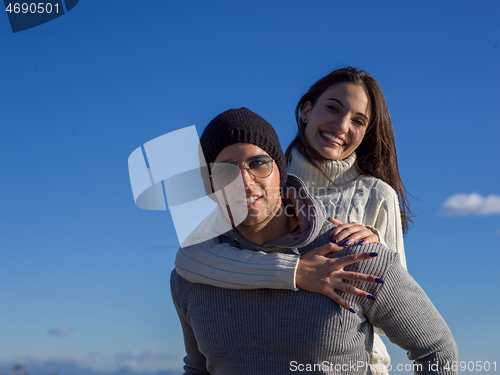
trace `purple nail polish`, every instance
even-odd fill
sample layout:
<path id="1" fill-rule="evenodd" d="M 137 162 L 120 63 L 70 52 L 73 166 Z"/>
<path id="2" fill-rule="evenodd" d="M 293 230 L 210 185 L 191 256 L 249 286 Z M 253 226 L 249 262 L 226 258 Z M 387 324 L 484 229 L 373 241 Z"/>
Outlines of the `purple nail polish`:
<path id="1" fill-rule="evenodd" d="M 356 312 L 353 308 L 349 308 L 349 311 L 352 313 L 356 313 Z"/>
<path id="2" fill-rule="evenodd" d="M 366 242 L 367 241 L 363 240 L 360 242 L 360 245 L 364 245 Z"/>
<path id="3" fill-rule="evenodd" d="M 377 254 L 379 253 L 373 252 L 369 254 L 371 257 L 375 257 L 379 255 Z"/>
<path id="4" fill-rule="evenodd" d="M 384 280 L 380 279 L 381 278 L 376 278 L 375 281 L 377 283 L 384 283 Z"/>
<path id="5" fill-rule="evenodd" d="M 367 295 L 367 298 L 371 300 L 376 300 L 376 297 L 372 295 Z"/>

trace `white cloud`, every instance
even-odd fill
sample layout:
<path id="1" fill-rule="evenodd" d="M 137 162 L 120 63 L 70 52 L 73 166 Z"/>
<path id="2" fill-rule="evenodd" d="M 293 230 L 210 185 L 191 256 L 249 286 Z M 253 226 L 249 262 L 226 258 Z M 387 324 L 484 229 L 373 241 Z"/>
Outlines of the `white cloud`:
<path id="1" fill-rule="evenodd" d="M 442 205 L 439 213 L 443 216 L 464 216 L 477 215 L 482 216 L 500 214 L 500 196 L 492 194 L 484 197 L 477 193 L 470 194 L 456 194 L 448 198 Z"/>
<path id="2" fill-rule="evenodd" d="M 161 364 L 166 367 L 167 363 L 176 358 L 176 357 L 169 353 L 161 352 L 156 348 L 152 348 L 147 350 L 138 350 L 126 353 L 115 354 L 115 362 L 117 366 L 122 367 L 133 369 L 137 371 L 142 370 L 148 370 L 157 366 Z"/>
<path id="3" fill-rule="evenodd" d="M 48 330 L 48 334 L 55 336 L 63 337 L 68 336 L 71 332 L 72 331 L 71 327 L 65 325 L 61 325 L 50 329 Z"/>

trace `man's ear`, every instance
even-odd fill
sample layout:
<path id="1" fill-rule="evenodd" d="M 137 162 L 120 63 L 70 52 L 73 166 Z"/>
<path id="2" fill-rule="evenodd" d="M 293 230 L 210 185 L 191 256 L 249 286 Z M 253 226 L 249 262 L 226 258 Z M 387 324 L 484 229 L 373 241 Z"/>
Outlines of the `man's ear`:
<path id="1" fill-rule="evenodd" d="M 302 122 L 307 123 L 308 117 L 313 107 L 311 102 L 309 101 L 308 101 L 302 106 L 301 113 Z"/>
<path id="2" fill-rule="evenodd" d="M 210 177 L 210 184 L 213 192 L 215 192 L 215 189 L 213 184 L 213 180 L 211 176 Z"/>

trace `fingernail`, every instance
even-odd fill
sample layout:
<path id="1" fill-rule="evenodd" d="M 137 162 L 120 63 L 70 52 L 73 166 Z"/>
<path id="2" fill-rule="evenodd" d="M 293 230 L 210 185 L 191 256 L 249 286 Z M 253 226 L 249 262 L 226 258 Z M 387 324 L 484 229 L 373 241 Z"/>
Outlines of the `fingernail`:
<path id="1" fill-rule="evenodd" d="M 349 311 L 352 313 L 356 313 L 356 312 L 353 308 L 349 308 Z"/>
<path id="2" fill-rule="evenodd" d="M 366 243 L 365 239 L 364 241 L 363 239 L 360 243 L 360 245 L 362 245 Z"/>
<path id="3" fill-rule="evenodd" d="M 373 252 L 369 254 L 371 257 L 375 257 L 379 255 L 377 254 L 379 253 Z"/>
<path id="4" fill-rule="evenodd" d="M 345 244 L 348 244 L 350 241 L 350 239 L 347 239 L 345 242 Z"/>
<path id="5" fill-rule="evenodd" d="M 377 283 L 384 283 L 384 280 L 379 278 L 376 278 L 375 281 Z"/>
<path id="6" fill-rule="evenodd" d="M 329 236 L 330 240 L 333 240 L 334 239 L 334 235 L 332 234 Z"/>
<path id="7" fill-rule="evenodd" d="M 376 300 L 376 297 L 372 295 L 367 295 L 367 298 L 371 300 Z"/>
<path id="8" fill-rule="evenodd" d="M 335 238 L 332 242 L 335 244 L 337 244 L 337 240 Z"/>

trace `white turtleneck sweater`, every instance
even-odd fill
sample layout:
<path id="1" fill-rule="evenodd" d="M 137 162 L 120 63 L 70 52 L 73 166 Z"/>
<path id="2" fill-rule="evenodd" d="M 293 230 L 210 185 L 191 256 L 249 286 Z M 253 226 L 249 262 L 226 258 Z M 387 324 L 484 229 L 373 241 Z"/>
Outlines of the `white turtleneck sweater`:
<path id="1" fill-rule="evenodd" d="M 397 195 L 394 189 L 382 180 L 372 177 L 359 174 L 355 166 L 356 154 L 354 153 L 342 161 L 327 161 L 326 165 L 329 171 L 328 175 L 335 184 L 331 183 L 319 170 L 308 162 L 297 150 L 293 148 L 291 162 L 287 169 L 288 173 L 295 175 L 302 179 L 309 191 L 323 202 L 327 211 L 328 215 L 345 223 L 356 222 L 370 228 L 376 229 L 381 242 L 389 248 L 399 254 L 403 266 L 406 267 L 400 209 Z"/>

